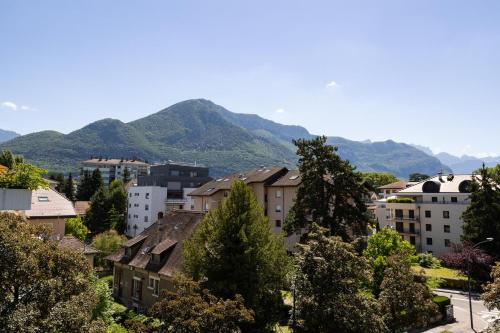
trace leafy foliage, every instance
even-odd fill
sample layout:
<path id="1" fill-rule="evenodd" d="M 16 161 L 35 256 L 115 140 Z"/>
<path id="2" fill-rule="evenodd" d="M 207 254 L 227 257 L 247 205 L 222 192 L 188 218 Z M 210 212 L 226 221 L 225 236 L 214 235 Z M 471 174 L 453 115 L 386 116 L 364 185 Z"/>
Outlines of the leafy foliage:
<path id="1" fill-rule="evenodd" d="M 76 195 L 77 200 L 86 201 L 90 200 L 95 193 L 104 186 L 101 175 L 99 169 L 96 169 L 91 172 L 84 170 L 82 173 L 78 187 Z"/>
<path id="2" fill-rule="evenodd" d="M 439 259 L 433 256 L 433 255 L 434 254 L 426 252 L 428 253 L 420 253 L 418 254 L 416 259 L 418 264 L 422 267 L 427 268 L 438 268 L 442 265 Z"/>
<path id="3" fill-rule="evenodd" d="M 343 333 L 386 332 L 386 328 L 379 315 L 380 309 L 375 299 L 362 290 L 362 286 L 369 283 L 371 272 L 369 264 L 365 258 L 359 256 L 351 244 L 342 242 L 340 237 L 326 237 L 327 230 L 313 223 L 307 245 L 302 246 L 297 261 L 297 268 L 294 279 L 296 294 L 296 319 L 292 315 L 292 327 L 295 319 L 297 323 L 294 332 L 334 332 Z"/>
<path id="4" fill-rule="evenodd" d="M 484 288 L 484 292 L 481 297 L 488 309 L 491 310 L 495 309 L 500 310 L 500 263 L 496 263 L 498 264 L 492 269 L 491 276 L 491 282 L 487 284 Z M 486 332 L 487 333 L 491 332 L 492 333 L 500 331 L 500 319 L 497 319 L 494 323 L 493 322 Z"/>
<path id="5" fill-rule="evenodd" d="M 425 283 L 425 277 L 421 274 L 416 274 L 412 271 L 410 263 L 405 256 L 398 254 L 392 256 L 388 259 L 381 287 L 381 292 L 379 298 L 385 322 L 392 332 L 398 332 L 411 328 L 424 327 L 429 324 L 432 317 L 438 314 L 438 306 L 432 302 L 432 295 Z"/>
<path id="6" fill-rule="evenodd" d="M 96 259 L 96 264 L 100 266 L 105 266 L 106 264 L 104 258 L 119 249 L 123 243 L 128 239 L 123 235 L 118 234 L 115 230 L 109 230 L 95 236 L 92 242 L 92 246 L 96 249 L 100 251 Z"/>
<path id="7" fill-rule="evenodd" d="M 486 240 L 486 238 L 493 237 L 494 241 L 484 245 L 489 253 L 500 258 L 500 222 L 500 192 L 500 173 L 492 172 L 483 166 L 479 171 L 479 175 L 473 177 L 473 181 L 470 188 L 471 193 L 470 198 L 471 203 L 463 214 L 462 218 L 464 222 L 462 239 L 474 243 Z"/>
<path id="8" fill-rule="evenodd" d="M 365 233 L 368 220 L 367 209 L 362 197 L 368 192 L 362 183 L 362 178 L 348 162 L 341 159 L 336 153 L 336 148 L 326 144 L 326 137 L 317 137 L 310 140 L 299 139 L 294 141 L 299 159 L 299 166 L 302 182 L 297 192 L 297 196 L 293 208 L 294 220 L 286 219 L 285 229 L 289 232 L 297 230 L 308 226 L 310 218 L 321 226 L 328 228 L 331 234 L 340 236 L 345 240 L 350 239 L 352 234 L 360 235 Z"/>
<path id="9" fill-rule="evenodd" d="M 394 255 L 399 254 L 410 263 L 415 252 L 415 248 L 407 241 L 403 239 L 398 232 L 387 227 L 385 227 L 368 238 L 368 243 L 367 248 L 363 251 L 363 255 L 366 257 L 373 268 L 373 280 L 371 284 L 371 289 L 375 295 L 379 295 L 380 291 L 380 287 L 384 278 L 388 259 Z"/>
<path id="10" fill-rule="evenodd" d="M 24 159 L 20 156 L 14 156 L 10 151 L 6 150 L 1 152 L 0 157 L 0 164 L 8 168 L 8 171 L 0 173 L 0 188 L 21 189 L 25 189 L 34 190 L 40 188 L 48 188 L 48 182 L 41 176 L 47 173 L 47 170 L 42 169 L 30 164 L 24 163 Z"/>
<path id="11" fill-rule="evenodd" d="M 430 178 L 430 176 L 426 174 L 417 173 L 413 173 L 409 175 L 409 181 L 412 182 L 420 182 L 425 180 L 429 178 Z"/>
<path id="12" fill-rule="evenodd" d="M 386 202 L 391 203 L 412 203 L 415 201 L 411 198 L 390 198 L 386 200 L 388 201 Z"/>
<path id="13" fill-rule="evenodd" d="M 243 296 L 246 308 L 254 310 L 255 315 L 255 322 L 254 327 L 261 329 L 268 328 L 277 322 L 280 308 L 282 304 L 281 290 L 285 283 L 285 277 L 290 268 L 289 259 L 286 253 L 282 237 L 271 232 L 269 223 L 250 188 L 241 181 L 237 181 L 233 185 L 229 196 L 219 208 L 209 211 L 200 224 L 191 238 L 184 243 L 184 262 L 186 271 L 196 280 L 203 281 L 202 286 L 208 289 L 217 297 L 232 299 L 238 294 Z"/>
<path id="14" fill-rule="evenodd" d="M 240 327 L 243 323 L 247 325 L 253 322 L 253 312 L 245 308 L 243 298 L 239 295 L 235 295 L 234 300 L 226 300 L 218 298 L 210 293 L 207 289 L 202 289 L 199 282 L 195 282 L 183 276 L 177 276 L 173 282 L 174 291 L 165 290 L 160 301 L 156 302 L 150 312 L 153 316 L 162 320 L 165 332 L 178 332 L 193 333 L 212 332 L 229 333 L 242 332 Z"/>
<path id="15" fill-rule="evenodd" d="M 85 225 L 80 217 L 75 217 L 77 218 L 67 218 L 65 221 L 65 234 L 68 235 L 72 235 L 77 238 L 83 241 L 86 237 L 88 232 L 88 228 Z"/>
<path id="16" fill-rule="evenodd" d="M 361 174 L 363 178 L 364 181 L 369 185 L 372 190 L 375 190 L 380 187 L 386 185 L 399 181 L 399 179 L 394 175 L 390 173 L 386 172 L 362 172 Z"/>
<path id="17" fill-rule="evenodd" d="M 452 249 L 440 257 L 442 264 L 446 267 L 460 269 L 463 274 L 467 274 L 467 266 L 468 260 L 470 260 L 471 276 L 475 279 L 483 281 L 488 280 L 490 272 L 490 265 L 492 265 L 494 261 L 493 257 L 492 257 L 481 248 L 474 248 L 471 243 L 466 242 L 461 244 L 451 244 Z"/>
<path id="18" fill-rule="evenodd" d="M 46 239 L 44 235 L 50 234 L 46 228 L 26 223 L 17 215 L 1 213 L 0 218 L 0 283 L 0 326 L 4 332 L 105 332 L 105 326 L 100 311 L 95 311 L 99 298 L 92 282 L 91 271 L 87 261 L 84 257 L 72 251 L 59 249 L 57 243 Z"/>

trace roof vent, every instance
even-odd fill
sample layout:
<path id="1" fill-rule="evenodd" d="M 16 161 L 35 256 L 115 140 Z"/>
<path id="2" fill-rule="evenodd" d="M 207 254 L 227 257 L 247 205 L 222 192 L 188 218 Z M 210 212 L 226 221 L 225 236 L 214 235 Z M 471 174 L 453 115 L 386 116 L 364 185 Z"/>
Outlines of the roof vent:
<path id="1" fill-rule="evenodd" d="M 453 174 L 449 174 L 447 178 L 447 181 L 451 182 L 452 180 L 453 182 L 454 176 Z"/>
<path id="2" fill-rule="evenodd" d="M 422 191 L 425 193 L 439 193 L 440 191 L 440 189 L 441 183 L 437 181 L 427 181 L 423 184 L 422 189 Z"/>

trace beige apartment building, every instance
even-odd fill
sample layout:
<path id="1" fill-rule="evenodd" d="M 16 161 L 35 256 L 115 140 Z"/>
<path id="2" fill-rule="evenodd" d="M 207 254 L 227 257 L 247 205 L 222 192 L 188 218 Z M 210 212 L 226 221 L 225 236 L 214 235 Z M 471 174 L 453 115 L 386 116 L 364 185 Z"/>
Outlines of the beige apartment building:
<path id="1" fill-rule="evenodd" d="M 462 215 L 470 203 L 468 187 L 472 180 L 472 175 L 447 175 L 438 175 L 397 192 L 388 198 L 377 201 L 377 216 L 380 227 L 392 227 L 401 234 L 403 238 L 415 246 L 418 252 L 430 252 L 438 256 L 448 252 L 451 248 L 451 244 L 460 242 L 463 224 Z"/>

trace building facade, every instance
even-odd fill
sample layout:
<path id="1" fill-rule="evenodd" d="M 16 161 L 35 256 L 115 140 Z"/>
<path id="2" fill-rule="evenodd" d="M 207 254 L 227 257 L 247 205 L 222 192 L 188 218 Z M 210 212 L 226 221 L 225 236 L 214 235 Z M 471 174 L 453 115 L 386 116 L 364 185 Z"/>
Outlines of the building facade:
<path id="1" fill-rule="evenodd" d="M 127 216 L 127 235 L 133 237 L 141 233 L 156 221 L 159 213 L 165 213 L 168 191 L 166 187 L 154 186 L 133 186 L 128 189 Z"/>
<path id="2" fill-rule="evenodd" d="M 90 173 L 99 168 L 104 185 L 107 186 L 115 179 L 122 179 L 126 168 L 128 170 L 130 179 L 136 179 L 141 176 L 144 176 L 148 174 L 150 165 L 148 163 L 135 159 L 115 159 L 98 157 L 100 158 L 92 158 L 83 162 L 82 163 L 82 170 Z"/>
<path id="3" fill-rule="evenodd" d="M 462 215 L 470 203 L 470 193 L 468 193 L 468 187 L 473 180 L 471 175 L 438 175 L 427 180 L 399 191 L 392 196 L 377 202 L 377 215 L 380 227 L 391 227 L 400 233 L 403 238 L 415 246 L 418 252 L 430 252 L 438 256 L 450 251 L 451 244 L 460 242 L 463 224 Z"/>

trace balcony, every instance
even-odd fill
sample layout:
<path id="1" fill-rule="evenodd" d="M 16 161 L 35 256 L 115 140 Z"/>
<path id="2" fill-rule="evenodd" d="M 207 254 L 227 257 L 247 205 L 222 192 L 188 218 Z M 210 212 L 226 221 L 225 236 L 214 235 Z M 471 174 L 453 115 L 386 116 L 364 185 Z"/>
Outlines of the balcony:
<path id="1" fill-rule="evenodd" d="M 392 216 L 387 219 L 390 221 L 403 221 L 414 222 L 418 222 L 420 221 L 419 217 L 414 217 L 416 216 L 410 217 L 412 216 L 407 216 L 403 215 L 405 216 Z"/>

